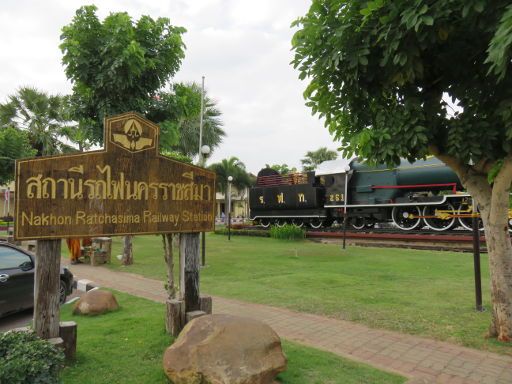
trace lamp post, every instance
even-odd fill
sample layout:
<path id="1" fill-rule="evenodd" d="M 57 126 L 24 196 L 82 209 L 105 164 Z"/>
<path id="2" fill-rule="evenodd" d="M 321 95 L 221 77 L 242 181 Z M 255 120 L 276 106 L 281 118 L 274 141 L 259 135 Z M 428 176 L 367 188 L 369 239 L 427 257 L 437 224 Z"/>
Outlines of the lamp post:
<path id="1" fill-rule="evenodd" d="M 477 212 L 478 212 L 476 203 L 474 199 L 472 201 L 472 220 L 473 242 L 474 268 L 475 291 L 476 305 L 476 311 L 483 312 L 482 300 L 481 277 L 480 252 L 480 234 L 478 222 L 479 218 Z"/>
<path id="2" fill-rule="evenodd" d="M 201 165 L 203 158 L 202 154 L 203 148 L 202 141 L 203 127 L 204 107 L 204 84 L 205 76 L 202 76 L 201 100 L 200 115 L 200 124 L 199 129 L 200 127 L 199 138 L 199 148 L 198 152 L 199 160 L 199 164 Z M 208 152 L 209 154 L 209 149 Z"/>
<path id="3" fill-rule="evenodd" d="M 343 249 L 346 249 L 346 230 L 348 218 L 347 206 L 348 204 L 348 184 L 350 169 L 350 165 L 346 165 L 344 171 L 345 169 L 345 175 L 344 196 L 344 206 L 343 217 L 344 215 L 343 224 Z"/>
<path id="4" fill-rule="evenodd" d="M 204 106 L 204 88 L 205 76 L 202 76 L 201 99 L 200 114 L 199 137 L 198 163 L 199 166 L 204 167 L 206 162 L 206 158 L 210 152 L 210 147 L 202 144 L 203 128 Z M 201 264 L 204 268 L 205 264 L 205 232 L 202 232 L 201 235 Z"/>
<path id="5" fill-rule="evenodd" d="M 200 161 L 199 165 L 204 168 L 206 164 L 206 160 L 209 155 L 211 151 L 210 147 L 207 145 L 202 145 L 200 151 L 201 155 L 200 157 Z M 204 267 L 206 266 L 205 245 L 205 232 L 202 232 L 201 237 L 201 266 Z"/>
<path id="6" fill-rule="evenodd" d="M 233 180 L 233 178 L 232 176 L 228 176 L 227 181 L 228 179 L 228 191 L 227 189 L 228 197 L 228 208 L 227 206 L 228 212 L 228 240 L 230 240 L 231 222 L 231 184 Z"/>

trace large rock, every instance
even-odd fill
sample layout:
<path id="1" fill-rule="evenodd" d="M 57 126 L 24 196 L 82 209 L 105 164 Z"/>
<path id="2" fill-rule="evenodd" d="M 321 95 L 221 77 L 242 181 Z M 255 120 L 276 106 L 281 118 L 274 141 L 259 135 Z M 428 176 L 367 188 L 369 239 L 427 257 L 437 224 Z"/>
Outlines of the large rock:
<path id="1" fill-rule="evenodd" d="M 73 312 L 74 314 L 85 315 L 97 315 L 102 314 L 106 312 L 117 310 L 119 306 L 112 292 L 95 289 L 83 294 L 75 305 Z"/>
<path id="2" fill-rule="evenodd" d="M 278 374 L 286 369 L 287 361 L 282 351 L 280 340 L 278 336 L 269 326 L 262 322 L 248 318 L 218 314 L 199 317 L 187 324 L 173 345 L 166 350 L 163 359 L 163 365 L 166 375 L 175 384 L 270 384 Z"/>

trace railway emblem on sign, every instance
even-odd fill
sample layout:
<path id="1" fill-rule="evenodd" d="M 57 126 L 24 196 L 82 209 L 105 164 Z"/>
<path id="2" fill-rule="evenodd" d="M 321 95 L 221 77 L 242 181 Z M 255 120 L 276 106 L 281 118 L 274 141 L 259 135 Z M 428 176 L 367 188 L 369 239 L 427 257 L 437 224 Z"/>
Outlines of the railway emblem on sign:
<path id="1" fill-rule="evenodd" d="M 127 120 L 123 125 L 121 133 L 113 131 L 112 136 L 113 142 L 123 148 L 132 152 L 154 148 L 155 136 L 156 132 L 147 125 L 143 127 L 137 120 L 132 118 Z"/>

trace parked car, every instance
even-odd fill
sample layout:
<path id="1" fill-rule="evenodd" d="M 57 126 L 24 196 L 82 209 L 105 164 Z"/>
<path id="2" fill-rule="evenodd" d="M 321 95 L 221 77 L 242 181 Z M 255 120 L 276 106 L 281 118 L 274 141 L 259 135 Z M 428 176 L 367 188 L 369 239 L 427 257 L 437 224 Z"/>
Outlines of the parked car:
<path id="1" fill-rule="evenodd" d="M 0 243 L 0 317 L 16 312 L 27 309 L 32 308 L 34 303 L 34 285 L 35 259 L 33 254 L 23 249 L 7 243 Z M 73 285 L 73 274 L 65 267 L 60 270 L 60 284 L 59 299 L 61 303 L 65 302 L 67 296 L 72 293 Z"/>

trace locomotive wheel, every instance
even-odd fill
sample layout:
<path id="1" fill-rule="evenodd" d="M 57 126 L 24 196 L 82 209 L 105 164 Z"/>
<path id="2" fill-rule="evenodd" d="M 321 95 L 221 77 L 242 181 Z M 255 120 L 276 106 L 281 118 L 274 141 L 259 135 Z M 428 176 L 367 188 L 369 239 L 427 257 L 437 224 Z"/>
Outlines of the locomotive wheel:
<path id="1" fill-rule="evenodd" d="M 270 220 L 266 219 L 262 219 L 261 221 L 260 219 L 260 224 L 263 228 L 267 228 L 270 227 Z"/>
<path id="2" fill-rule="evenodd" d="M 309 224 L 311 228 L 316 229 L 318 229 L 322 227 L 323 223 L 323 221 L 319 219 L 312 219 Z"/>
<path id="3" fill-rule="evenodd" d="M 451 203 L 445 203 L 445 204 L 433 206 L 425 206 L 423 210 L 423 216 L 436 216 L 436 210 L 447 211 L 448 214 L 453 216 L 448 218 L 444 219 L 436 217 L 434 218 L 424 218 L 425 224 L 431 229 L 435 231 L 444 231 L 448 230 L 452 228 L 456 221 L 455 214 L 455 209 Z"/>
<path id="4" fill-rule="evenodd" d="M 461 203 L 459 206 L 457 213 L 458 215 L 469 214 L 473 212 L 472 205 L 467 203 Z M 472 231 L 473 227 L 472 226 L 472 218 L 468 217 L 459 217 L 458 220 L 460 225 L 466 229 Z M 484 227 L 483 226 L 483 222 L 480 217 L 479 219 L 478 217 L 478 227 L 480 231 L 483 231 Z"/>
<path id="5" fill-rule="evenodd" d="M 412 230 L 419 226 L 421 222 L 420 213 L 420 208 L 417 206 L 394 206 L 391 214 L 393 223 L 403 230 L 407 231 Z"/>
<path id="6" fill-rule="evenodd" d="M 351 219 L 350 223 L 353 228 L 357 230 L 361 230 L 365 228 L 366 226 L 366 221 L 364 217 L 356 217 Z"/>
<path id="7" fill-rule="evenodd" d="M 512 233 L 512 217 L 509 217 L 508 223 L 509 231 L 510 232 Z"/>
<path id="8" fill-rule="evenodd" d="M 279 219 L 281 220 L 276 220 L 275 225 L 278 227 L 282 227 L 286 225 L 287 223 L 285 219 Z"/>
<path id="9" fill-rule="evenodd" d="M 301 219 L 293 219 L 292 222 L 292 224 L 300 228 L 303 227 L 304 223 L 305 222 Z"/>

